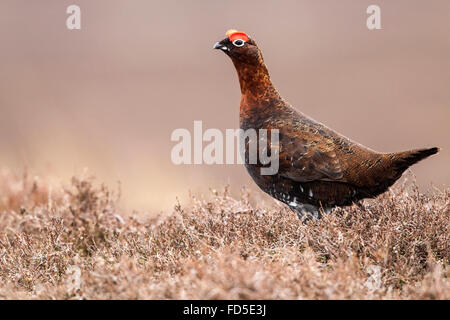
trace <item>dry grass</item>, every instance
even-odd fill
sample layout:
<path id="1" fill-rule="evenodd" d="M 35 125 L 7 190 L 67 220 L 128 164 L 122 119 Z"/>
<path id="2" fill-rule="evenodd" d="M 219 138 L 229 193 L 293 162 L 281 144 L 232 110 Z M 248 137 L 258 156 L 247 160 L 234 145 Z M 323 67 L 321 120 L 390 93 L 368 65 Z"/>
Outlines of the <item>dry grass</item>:
<path id="1" fill-rule="evenodd" d="M 144 219 L 140 216 L 120 216 L 116 208 L 116 196 L 104 186 L 96 186 L 91 179 L 74 178 L 69 187 L 51 187 L 47 182 L 27 177 L 16 177 L 4 171 L 0 177 L 0 298 L 39 299 L 240 299 L 449 299 L 450 222 L 450 190 L 434 190 L 431 195 L 420 194 L 413 184 L 400 186 L 372 201 L 366 201 L 361 205 L 338 210 L 323 219 L 301 223 L 293 213 L 275 204 L 271 207 L 260 208 L 250 205 L 248 193 L 244 190 L 240 199 L 234 199 L 226 192 L 213 192 L 208 201 L 192 198 L 192 203 L 186 207 L 176 206 L 173 213 L 151 219 Z"/>

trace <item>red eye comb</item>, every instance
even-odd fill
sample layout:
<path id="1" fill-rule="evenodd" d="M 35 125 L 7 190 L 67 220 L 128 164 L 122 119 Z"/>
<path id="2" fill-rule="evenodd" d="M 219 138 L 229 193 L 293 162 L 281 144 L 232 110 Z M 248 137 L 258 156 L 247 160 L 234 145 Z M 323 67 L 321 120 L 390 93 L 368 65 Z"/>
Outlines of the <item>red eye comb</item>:
<path id="1" fill-rule="evenodd" d="M 240 39 L 246 42 L 250 39 L 249 38 L 245 32 L 239 31 L 232 29 L 231 29 L 227 31 L 225 35 L 228 37 L 231 42 L 236 41 L 234 40 Z"/>

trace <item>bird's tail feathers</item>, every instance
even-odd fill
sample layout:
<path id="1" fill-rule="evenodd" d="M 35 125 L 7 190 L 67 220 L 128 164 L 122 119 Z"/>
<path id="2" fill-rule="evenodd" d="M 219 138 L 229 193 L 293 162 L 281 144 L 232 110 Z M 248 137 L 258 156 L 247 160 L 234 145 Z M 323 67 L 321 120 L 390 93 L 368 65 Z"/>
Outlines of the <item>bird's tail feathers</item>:
<path id="1" fill-rule="evenodd" d="M 430 156 L 439 152 L 441 148 L 435 147 L 429 148 L 417 149 L 403 152 L 393 153 L 394 159 L 394 164 L 397 170 L 402 172 L 412 165 Z"/>

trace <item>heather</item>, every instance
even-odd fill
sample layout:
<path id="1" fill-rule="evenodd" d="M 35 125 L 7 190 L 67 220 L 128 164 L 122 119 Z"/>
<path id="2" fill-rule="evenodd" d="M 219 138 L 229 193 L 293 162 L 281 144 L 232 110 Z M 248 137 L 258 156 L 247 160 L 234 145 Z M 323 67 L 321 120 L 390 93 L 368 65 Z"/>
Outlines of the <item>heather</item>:
<path id="1" fill-rule="evenodd" d="M 16 176 L 5 169 L 0 175 L 0 298 L 5 299 L 450 299 L 449 271 L 450 249 L 450 189 L 433 188 L 421 194 L 410 175 L 378 198 L 337 210 L 320 220 L 299 220 L 295 214 L 278 202 L 259 202 L 260 192 L 242 189 L 240 198 L 231 196 L 229 186 L 174 205 L 173 211 L 157 215 L 141 212 L 123 213 L 118 204 L 120 189 L 107 187 L 89 176 L 78 176 L 65 184 L 27 175 Z"/>

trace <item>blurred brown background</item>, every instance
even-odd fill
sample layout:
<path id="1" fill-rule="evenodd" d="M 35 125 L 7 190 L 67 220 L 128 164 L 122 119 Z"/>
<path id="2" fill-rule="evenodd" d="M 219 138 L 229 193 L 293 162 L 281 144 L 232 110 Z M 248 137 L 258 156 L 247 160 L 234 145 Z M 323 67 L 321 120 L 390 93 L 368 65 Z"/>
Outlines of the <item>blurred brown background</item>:
<path id="1" fill-rule="evenodd" d="M 122 182 L 124 208 L 157 212 L 173 206 L 176 197 L 185 198 L 189 191 L 199 192 L 229 184 L 237 191 L 243 184 L 256 188 L 240 165 L 216 166 L 174 166 L 170 160 L 170 133 L 177 128 L 192 129 L 194 120 L 203 120 L 204 128 L 237 128 L 240 92 L 236 75 L 231 63 L 223 53 L 212 50 L 212 45 L 223 38 L 226 29 L 235 28 L 246 31 L 258 41 L 274 81 L 282 95 L 301 111 L 353 139 L 379 151 L 399 151 L 417 147 L 441 146 L 441 153 L 413 167 L 421 188 L 425 190 L 432 182 L 437 186 L 450 183 L 450 1 L 375 0 L 244 1 L 127 1 L 97 0 L 49 1 L 1 0 L 0 5 L 0 167 L 8 167 L 19 173 L 27 166 L 32 173 L 67 178 L 87 168 L 101 180 L 113 186 L 118 179 Z M 82 11 L 82 29 L 74 32 L 66 29 L 66 6 L 78 4 Z M 382 30 L 369 31 L 366 27 L 366 8 L 371 4 L 381 5 Z"/>

